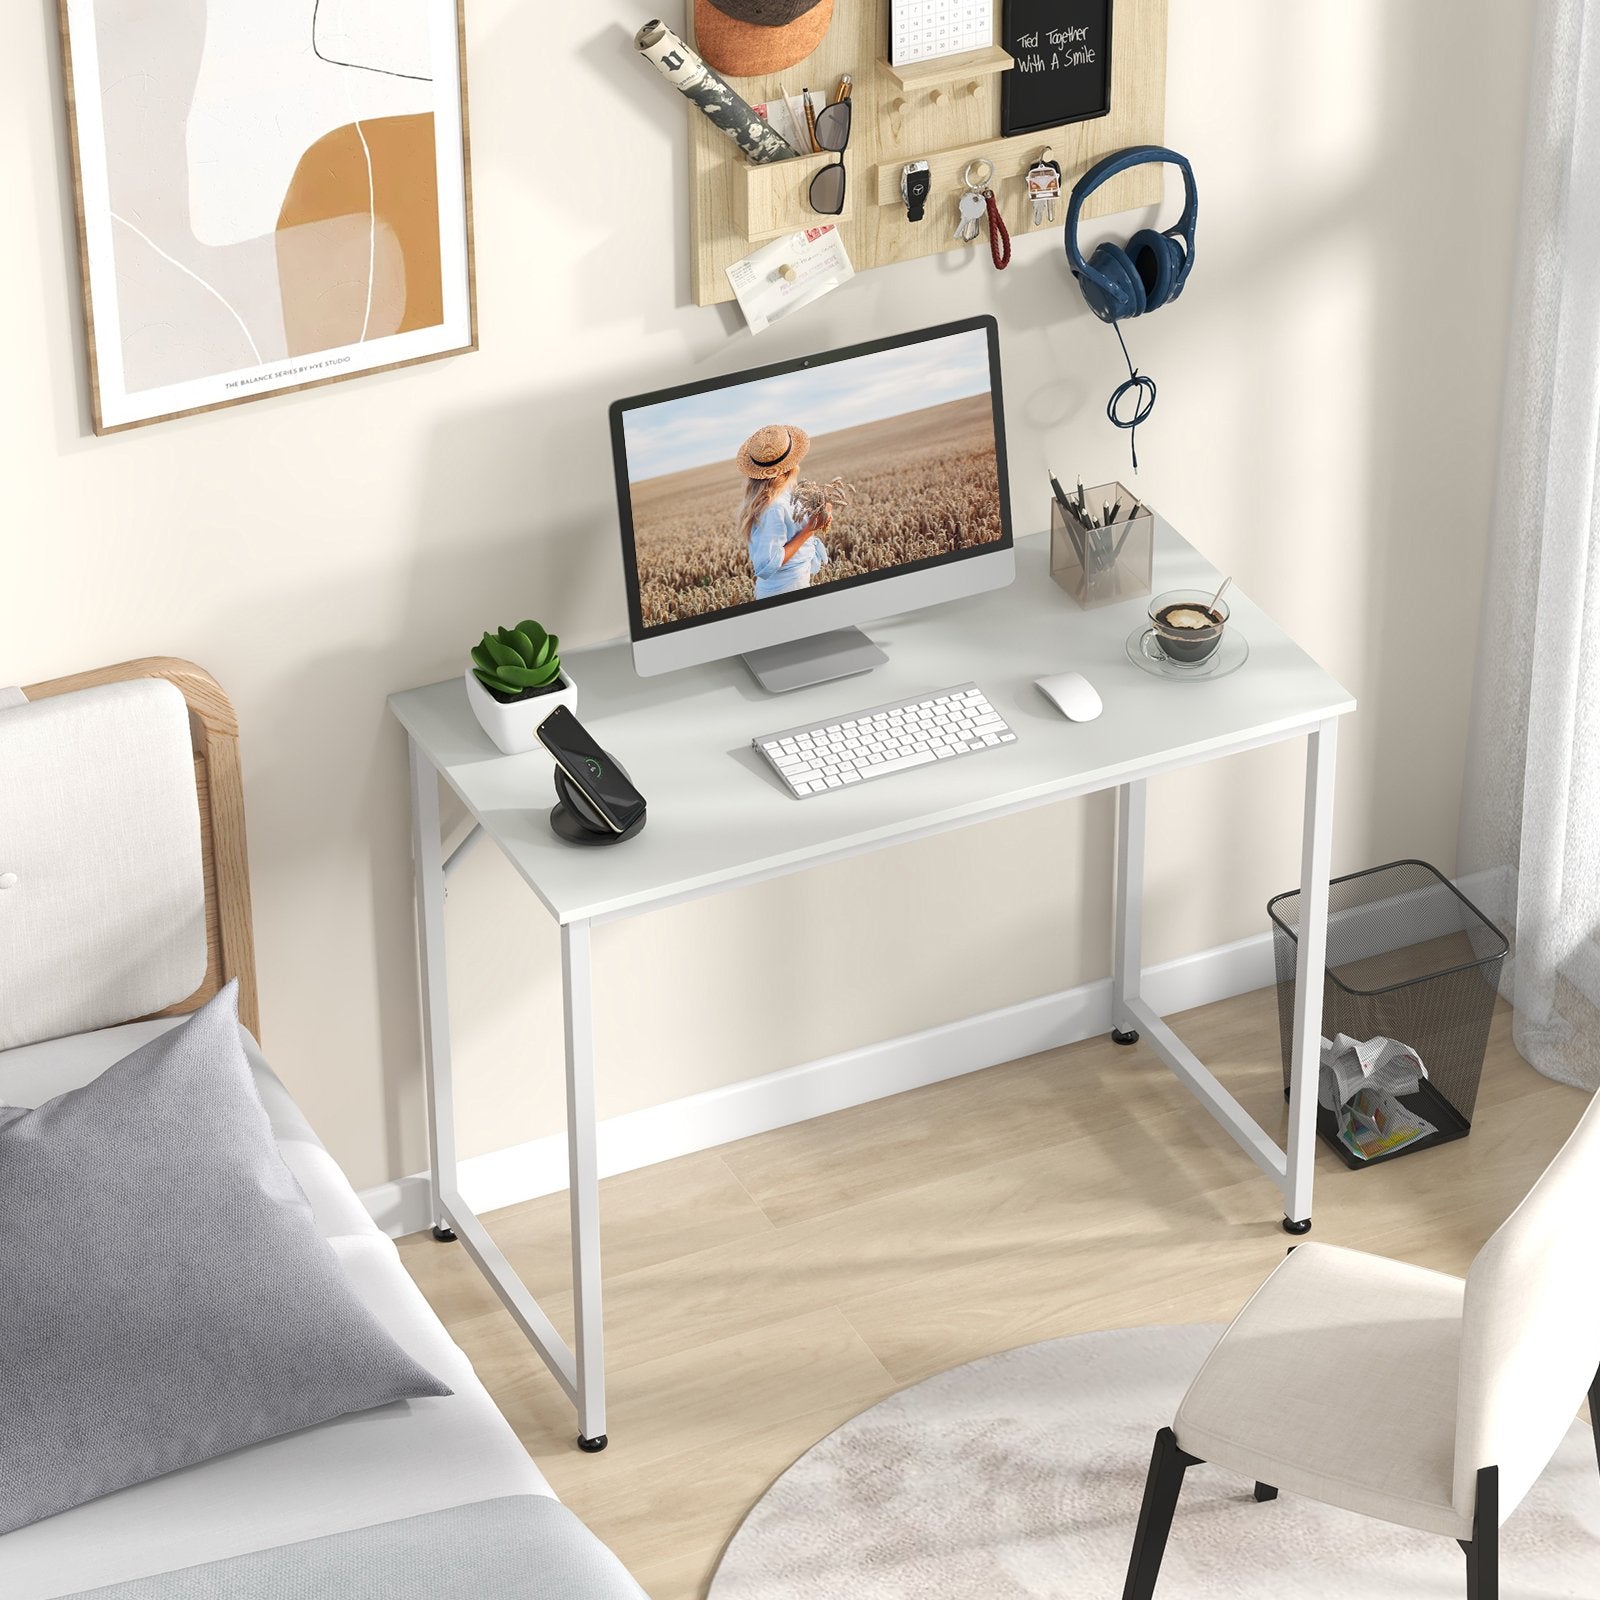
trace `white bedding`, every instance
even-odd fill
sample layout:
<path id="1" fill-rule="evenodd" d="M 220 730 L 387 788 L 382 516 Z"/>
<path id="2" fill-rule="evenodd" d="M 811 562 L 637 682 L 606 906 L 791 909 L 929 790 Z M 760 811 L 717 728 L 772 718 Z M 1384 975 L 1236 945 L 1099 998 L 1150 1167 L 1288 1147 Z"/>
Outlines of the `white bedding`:
<path id="1" fill-rule="evenodd" d="M 142 1484 L 0 1537 L 0 1595 L 6 1600 L 47 1600 L 79 1590 L 494 1497 L 552 1492 L 404 1269 L 392 1244 L 371 1221 L 344 1177 L 247 1034 L 249 1058 L 281 1149 L 364 1302 L 405 1349 L 456 1391 L 449 1397 L 409 1401 L 344 1418 Z M 0 1052 L 0 1103 L 30 1106 L 84 1083 L 176 1021 L 133 1024 Z"/>

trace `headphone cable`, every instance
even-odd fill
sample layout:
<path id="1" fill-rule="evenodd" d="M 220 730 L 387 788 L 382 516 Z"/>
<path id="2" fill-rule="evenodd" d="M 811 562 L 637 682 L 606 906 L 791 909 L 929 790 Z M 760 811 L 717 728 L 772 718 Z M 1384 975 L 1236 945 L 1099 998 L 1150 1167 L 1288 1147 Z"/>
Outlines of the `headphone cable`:
<path id="1" fill-rule="evenodd" d="M 1107 405 L 1107 418 L 1115 427 L 1129 431 L 1132 469 L 1137 474 L 1136 428 L 1150 417 L 1156 400 L 1157 388 L 1153 379 L 1146 375 L 1141 375 L 1133 365 L 1117 320 L 1112 320 L 1111 325 L 1116 333 L 1129 373 L 1129 377 L 1114 390 Z M 1132 417 L 1123 417 L 1119 412 L 1120 403 L 1130 393 L 1137 396 Z"/>

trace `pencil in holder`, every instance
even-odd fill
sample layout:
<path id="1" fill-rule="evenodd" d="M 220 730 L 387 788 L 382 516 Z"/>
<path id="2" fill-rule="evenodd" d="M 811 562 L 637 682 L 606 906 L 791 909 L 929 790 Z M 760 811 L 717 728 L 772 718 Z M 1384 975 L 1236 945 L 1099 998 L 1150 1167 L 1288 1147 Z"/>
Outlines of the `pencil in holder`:
<path id="1" fill-rule="evenodd" d="M 1142 505 L 1119 483 L 1112 482 L 1083 491 L 1084 516 L 1078 515 L 1075 496 L 1070 510 L 1051 497 L 1051 577 L 1084 609 L 1151 594 L 1153 547 L 1153 516 L 1148 506 Z M 1107 511 L 1115 513 L 1108 522 Z"/>

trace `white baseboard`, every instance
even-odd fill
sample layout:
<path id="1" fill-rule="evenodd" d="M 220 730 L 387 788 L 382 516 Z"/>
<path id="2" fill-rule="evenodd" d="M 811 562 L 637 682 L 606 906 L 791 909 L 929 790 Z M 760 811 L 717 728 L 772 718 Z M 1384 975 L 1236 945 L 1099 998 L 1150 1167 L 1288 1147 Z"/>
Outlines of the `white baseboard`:
<path id="1" fill-rule="evenodd" d="M 1103 980 L 608 1119 L 597 1130 L 599 1175 L 608 1177 L 1091 1037 L 1111 1028 L 1110 980 Z M 1275 980 L 1270 934 L 1262 934 L 1145 970 L 1143 996 L 1159 1014 L 1168 1015 L 1267 986 Z M 461 1196 L 475 1211 L 485 1212 L 564 1189 L 567 1184 L 566 1136 L 556 1134 L 459 1162 Z M 425 1176 L 417 1173 L 361 1192 L 361 1199 L 377 1223 L 392 1236 L 430 1227 Z"/>

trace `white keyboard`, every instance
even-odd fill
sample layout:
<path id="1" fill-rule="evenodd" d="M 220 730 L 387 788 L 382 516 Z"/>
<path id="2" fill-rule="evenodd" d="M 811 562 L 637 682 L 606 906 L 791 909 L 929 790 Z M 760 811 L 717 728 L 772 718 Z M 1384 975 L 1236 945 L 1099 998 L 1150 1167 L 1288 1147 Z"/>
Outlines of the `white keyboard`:
<path id="1" fill-rule="evenodd" d="M 843 788 L 889 774 L 995 748 L 1015 741 L 1017 736 L 994 709 L 981 689 L 969 683 L 914 699 L 872 708 L 835 722 L 802 726 L 758 737 L 752 741 L 797 799 Z"/>

